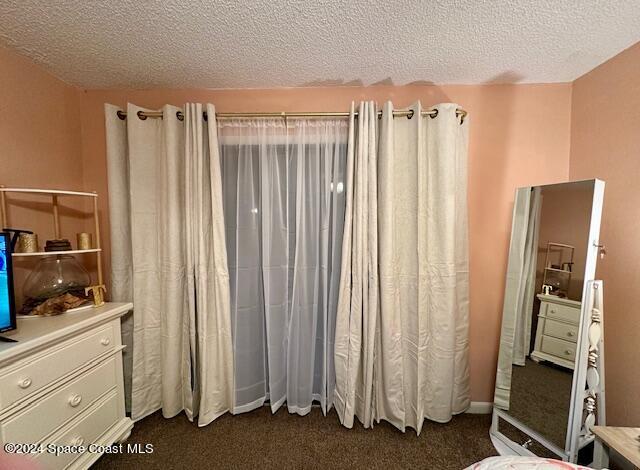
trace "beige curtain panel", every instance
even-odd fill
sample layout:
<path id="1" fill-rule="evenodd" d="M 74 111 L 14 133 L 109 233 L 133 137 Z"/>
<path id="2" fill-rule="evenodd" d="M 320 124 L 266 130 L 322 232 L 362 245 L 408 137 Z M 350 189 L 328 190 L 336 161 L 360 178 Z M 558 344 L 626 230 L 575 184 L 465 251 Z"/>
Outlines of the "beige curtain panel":
<path id="1" fill-rule="evenodd" d="M 469 408 L 468 321 L 469 289 L 467 207 L 467 120 L 461 124 L 454 104 L 437 105 L 438 117 L 421 117 L 421 103 L 413 105 L 414 118 L 393 118 L 391 102 L 384 105 L 379 123 L 372 111 L 373 103 L 361 103 L 358 122 L 351 121 L 358 137 L 350 139 L 347 199 L 342 275 L 336 334 L 336 405 L 342 424 L 351 428 L 354 415 L 367 427 L 383 418 L 402 430 L 411 427 L 420 432 L 425 418 L 444 423 Z"/>
<path id="2" fill-rule="evenodd" d="M 186 247 L 188 298 L 192 356 L 195 365 L 194 396 L 194 408 L 198 413 L 198 426 L 204 426 L 226 412 L 233 410 L 234 396 L 234 374 L 231 327 L 229 278 L 228 272 L 222 196 L 222 185 L 215 109 L 213 105 L 186 104 L 184 108 L 185 124 L 185 189 L 186 224 L 178 229 L 184 229 L 186 236 Z M 204 121 L 203 112 L 205 108 L 209 119 Z"/>
<path id="3" fill-rule="evenodd" d="M 354 104 L 351 105 L 347 157 L 346 203 L 342 251 L 342 261 L 336 323 L 335 348 L 334 352 L 336 377 L 334 403 L 341 422 L 347 427 L 352 427 L 356 416 L 367 428 L 373 424 L 374 358 L 379 305 L 377 217 L 377 171 L 376 167 L 377 153 L 376 137 L 377 117 L 375 102 L 363 102 L 359 105 L 357 122 L 354 113 Z"/>
<path id="4" fill-rule="evenodd" d="M 233 361 L 229 320 L 228 280 L 221 205 L 221 192 L 214 111 L 211 106 L 213 127 L 202 124 L 202 105 L 186 105 L 187 119 L 181 122 L 177 117 L 178 108 L 169 105 L 162 108 L 164 119 L 139 119 L 136 112 L 148 110 L 129 104 L 127 108 L 128 120 L 117 122 L 117 107 L 106 105 L 107 152 L 109 171 L 109 192 L 111 227 L 113 301 L 134 301 L 133 317 L 123 324 L 123 338 L 132 354 L 125 361 L 130 409 L 133 420 L 138 420 L 160 409 L 166 418 L 184 411 L 191 420 L 198 415 L 198 424 L 203 425 L 233 407 Z M 199 110 L 199 119 L 194 118 L 195 110 Z"/>
<path id="5" fill-rule="evenodd" d="M 130 212 L 127 122 L 118 118 L 116 113 L 121 108 L 105 103 L 106 144 L 109 196 L 110 249 L 111 253 L 111 281 L 110 298 L 114 301 L 131 301 L 133 297 L 133 268 L 132 257 Z M 125 399 L 126 410 L 131 412 L 131 387 L 133 352 L 133 320 L 132 313 L 130 312 L 121 319 L 122 342 L 126 347 L 123 351 L 123 360 Z"/>
<path id="6" fill-rule="evenodd" d="M 185 255 L 181 239 L 180 228 L 184 221 L 184 192 L 179 189 L 183 187 L 184 171 L 180 164 L 184 161 L 184 124 L 176 119 L 151 119 L 143 120 L 135 118 L 137 111 L 149 111 L 129 104 L 126 113 L 134 118 L 126 120 L 126 127 L 108 124 L 117 118 L 114 107 L 106 107 L 111 213 L 112 227 L 111 245 L 115 248 L 127 246 L 130 251 L 130 259 L 115 257 L 112 261 L 112 280 L 114 287 L 129 283 L 130 292 L 112 292 L 113 300 L 133 301 L 135 306 L 131 324 L 124 324 L 123 331 L 132 353 L 130 405 L 133 420 L 140 419 L 161 408 L 165 416 L 173 416 L 183 410 L 192 415 L 192 393 L 189 385 L 191 364 L 189 348 L 189 330 L 182 320 L 187 306 L 186 299 Z M 161 110 L 168 116 L 175 116 L 177 108 L 166 106 Z M 115 187 L 112 181 L 118 181 L 122 184 Z"/>

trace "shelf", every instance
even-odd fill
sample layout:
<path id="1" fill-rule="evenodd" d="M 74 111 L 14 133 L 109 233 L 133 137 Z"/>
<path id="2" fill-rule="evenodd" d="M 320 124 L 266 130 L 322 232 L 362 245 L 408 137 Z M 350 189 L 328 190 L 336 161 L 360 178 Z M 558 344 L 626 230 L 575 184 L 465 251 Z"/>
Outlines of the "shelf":
<path id="1" fill-rule="evenodd" d="M 25 257 L 42 256 L 46 256 L 65 255 L 72 254 L 95 253 L 100 252 L 103 250 L 95 248 L 97 249 L 77 250 L 56 251 L 44 252 L 22 253 L 12 253 L 12 257 Z"/>
<path id="2" fill-rule="evenodd" d="M 551 246 L 565 248 L 573 250 L 575 249 L 575 247 L 571 245 L 559 243 L 549 242 L 548 245 Z"/>
<path id="3" fill-rule="evenodd" d="M 12 188 L 0 187 L 0 192 L 11 193 L 30 193 L 39 194 L 60 195 L 73 196 L 92 197 L 97 198 L 97 193 L 88 192 L 72 191 L 49 189 L 19 188 Z"/>
<path id="4" fill-rule="evenodd" d="M 6 187 L 0 184 L 0 229 L 12 226 L 8 219 L 8 206 L 17 202 L 14 198 L 10 198 L 5 195 L 13 193 L 39 195 L 50 199 L 54 239 L 62 239 L 62 234 L 59 207 L 59 197 L 82 197 L 91 198 L 93 217 L 95 248 L 83 250 L 79 249 L 63 251 L 42 251 L 31 253 L 12 253 L 12 258 L 17 261 L 21 259 L 60 256 L 82 254 L 95 254 L 96 266 L 97 285 L 103 285 L 104 281 L 102 269 L 102 251 L 100 241 L 100 230 L 98 196 L 96 192 L 40 188 Z M 24 227 L 23 223 L 16 223 L 16 227 Z M 84 209 L 88 211 L 89 207 Z"/>
<path id="5" fill-rule="evenodd" d="M 560 269 L 548 267 L 543 269 L 550 271 L 563 273 L 570 274 L 573 272 L 571 271 Z"/>

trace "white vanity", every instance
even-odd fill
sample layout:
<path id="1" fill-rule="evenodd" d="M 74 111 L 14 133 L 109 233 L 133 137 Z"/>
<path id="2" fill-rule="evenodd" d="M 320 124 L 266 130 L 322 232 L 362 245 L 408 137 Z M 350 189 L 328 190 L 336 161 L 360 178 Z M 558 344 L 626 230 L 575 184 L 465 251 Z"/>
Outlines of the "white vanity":
<path id="1" fill-rule="evenodd" d="M 91 444 L 109 445 L 127 439 L 134 424 L 125 415 L 120 317 L 133 308 L 132 303 L 107 303 L 102 306 L 50 317 L 18 319 L 17 330 L 4 335 L 18 342 L 0 342 L 0 438 L 3 443 L 37 444 L 27 452 L 43 468 L 88 468 L 102 454 L 94 452 L 53 454 L 47 451 L 49 445 L 87 447 Z"/>
<path id="2" fill-rule="evenodd" d="M 541 303 L 537 317 L 538 319 L 535 338 L 535 345 L 530 357 L 536 361 L 545 360 L 570 369 L 574 369 L 578 334 L 581 315 L 581 302 L 552 295 L 538 294 L 537 297 Z"/>

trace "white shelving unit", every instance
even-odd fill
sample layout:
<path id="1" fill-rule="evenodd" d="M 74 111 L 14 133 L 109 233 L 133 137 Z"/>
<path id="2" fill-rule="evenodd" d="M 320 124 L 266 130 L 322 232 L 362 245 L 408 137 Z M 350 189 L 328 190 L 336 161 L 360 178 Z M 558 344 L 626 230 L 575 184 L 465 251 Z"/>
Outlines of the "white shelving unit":
<path id="1" fill-rule="evenodd" d="M 53 256 L 65 254 L 72 254 L 95 253 L 97 260 L 97 285 L 91 287 L 98 287 L 104 291 L 102 265 L 102 255 L 99 220 L 98 216 L 97 193 L 93 192 L 70 191 L 55 189 L 27 188 L 11 188 L 0 185 L 0 221 L 2 225 L 0 229 L 8 228 L 7 203 L 8 203 L 6 195 L 12 193 L 27 193 L 51 197 L 52 211 L 52 218 L 54 229 L 54 235 L 57 240 L 61 238 L 59 211 L 59 197 L 87 197 L 93 199 L 93 214 L 95 230 L 95 248 L 84 250 L 77 250 L 24 253 L 13 253 L 12 257 L 26 257 Z"/>
<path id="2" fill-rule="evenodd" d="M 548 242 L 546 251 L 542 286 L 548 285 L 547 281 L 550 273 L 556 273 L 559 275 L 564 276 L 564 281 L 566 284 L 566 290 L 565 294 L 567 295 L 570 288 L 572 273 L 575 248 L 574 246 L 561 243 Z M 551 258 L 554 251 L 559 254 L 558 266 L 561 268 L 553 268 Z M 563 256 L 565 249 L 569 254 L 568 262 L 564 262 L 564 257 Z M 568 265 L 569 269 L 564 269 L 564 264 Z"/>

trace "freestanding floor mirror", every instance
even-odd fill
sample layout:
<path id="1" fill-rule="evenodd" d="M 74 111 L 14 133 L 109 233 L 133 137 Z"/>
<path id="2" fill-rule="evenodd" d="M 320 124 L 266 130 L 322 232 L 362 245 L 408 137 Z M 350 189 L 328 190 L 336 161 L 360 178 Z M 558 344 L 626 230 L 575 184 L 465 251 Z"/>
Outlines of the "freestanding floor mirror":
<path id="1" fill-rule="evenodd" d="M 515 198 L 496 381 L 491 439 L 499 454 L 534 455 L 559 459 L 575 463 L 590 464 L 593 459 L 593 424 L 604 425 L 604 372 L 602 326 L 602 282 L 594 280 L 596 264 L 599 255 L 604 255 L 604 247 L 600 244 L 599 233 L 605 183 L 597 179 L 517 189 Z"/>

